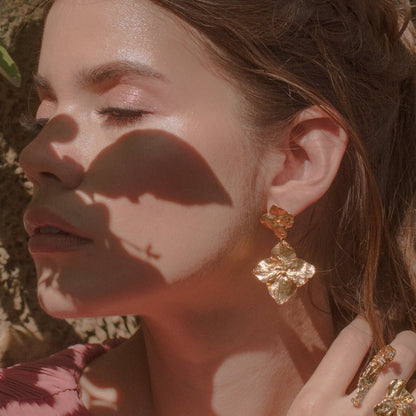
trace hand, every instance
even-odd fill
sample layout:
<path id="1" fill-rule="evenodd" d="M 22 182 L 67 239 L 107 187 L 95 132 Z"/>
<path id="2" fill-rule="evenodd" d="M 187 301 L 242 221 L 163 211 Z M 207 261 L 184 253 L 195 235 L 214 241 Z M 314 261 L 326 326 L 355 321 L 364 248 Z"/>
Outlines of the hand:
<path id="1" fill-rule="evenodd" d="M 379 375 L 376 381 L 363 400 L 359 408 L 354 407 L 351 401 L 356 391 L 346 395 L 346 390 L 358 372 L 361 363 L 369 349 L 372 339 L 370 328 L 363 318 L 357 317 L 351 324 L 344 328 L 335 340 L 312 376 L 295 399 L 286 416 L 375 416 L 374 406 L 384 399 L 390 382 L 394 379 L 403 379 L 408 380 L 416 370 L 416 333 L 409 331 L 400 332 L 390 345 L 396 350 L 396 354 L 392 362 L 387 365 Z M 416 389 L 409 389 L 409 382 L 407 390 L 416 397 Z M 413 402 L 412 409 L 414 414 L 416 407 Z"/>

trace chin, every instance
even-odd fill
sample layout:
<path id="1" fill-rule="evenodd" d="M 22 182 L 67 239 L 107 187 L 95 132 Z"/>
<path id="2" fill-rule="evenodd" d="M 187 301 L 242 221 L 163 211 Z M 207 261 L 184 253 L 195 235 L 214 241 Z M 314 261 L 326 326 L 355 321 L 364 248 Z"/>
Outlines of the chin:
<path id="1" fill-rule="evenodd" d="M 43 285 L 39 285 L 38 290 L 38 297 L 41 308 L 48 314 L 54 317 L 62 319 L 79 317 L 79 312 L 72 298 L 68 295 L 66 295 L 52 287 L 48 287 Z"/>
<path id="2" fill-rule="evenodd" d="M 112 305 L 112 299 L 100 299 L 91 295 L 89 296 L 77 294 L 71 294 L 64 292 L 60 288 L 56 288 L 43 284 L 38 284 L 38 297 L 41 308 L 49 315 L 56 318 L 63 319 L 94 318 L 121 315 L 134 314 L 125 311 L 118 303 Z"/>

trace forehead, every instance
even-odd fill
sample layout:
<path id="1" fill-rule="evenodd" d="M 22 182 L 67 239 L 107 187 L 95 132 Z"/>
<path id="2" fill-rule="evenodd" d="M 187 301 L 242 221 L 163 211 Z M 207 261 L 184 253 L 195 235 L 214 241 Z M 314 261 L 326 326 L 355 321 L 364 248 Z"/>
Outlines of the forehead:
<path id="1" fill-rule="evenodd" d="M 46 22 L 39 64 L 39 73 L 49 79 L 57 76 L 57 68 L 64 68 L 66 72 L 74 71 L 81 65 L 85 67 L 92 67 L 112 61 L 124 60 L 139 62 L 155 69 L 168 68 L 169 72 L 180 77 L 186 67 L 188 75 L 199 71 L 201 66 L 211 66 L 208 55 L 203 48 L 190 34 L 192 29 L 166 10 L 147 0 L 56 0 L 51 8 Z"/>
<path id="2" fill-rule="evenodd" d="M 73 40 L 89 41 L 115 38 L 123 32 L 127 35 L 124 40 L 128 45 L 128 40 L 134 42 L 144 37 L 151 27 L 155 27 L 163 21 L 167 23 L 170 19 L 167 13 L 146 0 L 55 0 L 48 14 L 45 30 L 45 37 L 51 34 L 56 38 L 68 39 L 68 35 Z M 86 36 L 91 35 L 91 40 Z"/>

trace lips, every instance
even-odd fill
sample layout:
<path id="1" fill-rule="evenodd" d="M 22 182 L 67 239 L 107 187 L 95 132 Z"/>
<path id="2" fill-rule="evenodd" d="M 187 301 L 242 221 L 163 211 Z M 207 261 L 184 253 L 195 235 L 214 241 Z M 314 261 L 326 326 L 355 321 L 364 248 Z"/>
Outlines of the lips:
<path id="1" fill-rule="evenodd" d="M 93 241 L 78 229 L 58 215 L 50 210 L 43 208 L 32 209 L 27 210 L 24 216 L 24 222 L 25 228 L 30 237 L 28 247 L 31 254 L 50 253 L 60 253 L 70 252 L 81 249 Z"/>

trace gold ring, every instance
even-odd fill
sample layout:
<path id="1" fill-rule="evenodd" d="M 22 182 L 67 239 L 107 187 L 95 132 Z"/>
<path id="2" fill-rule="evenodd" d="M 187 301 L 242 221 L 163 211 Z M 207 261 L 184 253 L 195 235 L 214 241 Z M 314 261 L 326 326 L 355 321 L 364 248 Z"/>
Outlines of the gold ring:
<path id="1" fill-rule="evenodd" d="M 369 390 L 375 383 L 380 373 L 386 365 L 392 361 L 397 351 L 391 346 L 387 345 L 375 355 L 367 366 L 361 374 L 358 383 L 357 387 L 357 391 L 355 395 L 351 400 L 355 407 L 360 407 L 362 401 Z"/>
<path id="2" fill-rule="evenodd" d="M 385 399 L 374 407 L 374 411 L 376 415 L 383 416 L 413 416 L 413 413 L 412 406 L 409 405 L 414 402 L 415 398 L 406 390 L 406 380 L 400 379 L 395 379 L 390 382 Z"/>

